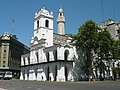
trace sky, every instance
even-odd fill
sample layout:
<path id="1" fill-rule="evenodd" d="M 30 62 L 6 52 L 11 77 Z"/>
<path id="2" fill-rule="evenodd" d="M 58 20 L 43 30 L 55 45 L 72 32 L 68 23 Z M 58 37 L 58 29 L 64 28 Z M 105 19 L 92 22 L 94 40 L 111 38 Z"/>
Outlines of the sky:
<path id="1" fill-rule="evenodd" d="M 64 14 L 66 19 L 65 28 L 65 33 L 68 34 L 74 34 L 78 33 L 78 30 L 81 25 L 88 20 L 92 20 L 98 24 L 109 19 L 114 19 L 112 20 L 120 21 L 120 0 L 0 0 L 0 34 L 1 36 L 4 32 L 8 32 L 10 34 L 15 34 L 17 37 L 19 41 L 28 46 L 29 46 L 32 35 L 33 37 L 34 29 L 33 30 L 34 17 L 35 13 L 40 11 L 41 8 L 45 7 L 48 11 L 52 11 L 54 16 L 54 33 L 57 33 L 57 21 L 58 11 L 60 7 L 62 7 L 64 11 Z M 13 22 L 13 18 L 14 20 L 14 25 Z"/>

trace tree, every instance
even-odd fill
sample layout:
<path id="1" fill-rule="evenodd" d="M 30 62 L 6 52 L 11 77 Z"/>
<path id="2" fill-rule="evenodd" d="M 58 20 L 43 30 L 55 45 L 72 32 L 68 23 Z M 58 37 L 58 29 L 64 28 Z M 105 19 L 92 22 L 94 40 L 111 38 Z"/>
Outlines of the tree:
<path id="1" fill-rule="evenodd" d="M 120 59 L 120 40 L 114 40 L 113 38 L 112 43 L 112 50 L 111 51 L 112 55 L 112 59 Z"/>
<path id="2" fill-rule="evenodd" d="M 99 69 L 100 76 L 99 77 L 101 81 L 103 77 L 102 78 L 102 74 L 103 74 L 105 78 L 105 73 L 104 73 L 106 69 L 107 66 L 109 69 L 110 64 L 111 60 L 110 62 L 111 58 L 110 60 L 111 54 L 112 40 L 111 36 L 107 29 L 101 29 L 100 31 L 99 29 L 98 36 L 97 49 L 95 50 L 95 54 L 96 53 L 98 58 L 96 58 L 97 60 L 96 61 L 97 65 L 97 69 Z"/>
<path id="3" fill-rule="evenodd" d="M 85 74 L 88 78 L 90 75 L 94 76 L 93 73 L 93 69 L 96 69 L 96 71 L 99 71 L 99 79 L 102 80 L 102 78 L 105 78 L 101 75 L 105 76 L 105 70 L 109 69 L 111 61 L 111 56 L 112 58 L 114 52 L 115 55 L 113 56 L 117 58 L 119 55 L 120 57 L 120 50 L 117 52 L 113 51 L 112 48 L 113 39 L 112 39 L 110 34 L 107 29 L 101 29 L 98 25 L 97 27 L 96 23 L 91 20 L 88 20 L 86 23 L 81 26 L 80 26 L 78 34 L 74 35 L 73 37 L 73 41 L 75 42 L 74 44 L 76 47 L 79 53 L 77 54 L 80 56 L 79 59 L 81 64 L 77 64 L 79 63 L 75 64 L 80 66 L 79 67 Z M 119 45 L 117 43 L 117 48 L 116 47 L 116 43 L 115 45 L 114 50 L 118 48 Z"/>
<path id="4" fill-rule="evenodd" d="M 113 38 L 112 47 L 111 54 L 112 54 L 111 58 L 113 61 L 113 78 L 115 81 L 116 77 L 116 73 L 120 71 L 117 69 L 115 71 L 115 65 L 114 67 L 115 61 L 116 63 L 119 59 L 120 61 L 120 40 L 114 40 Z M 117 68 L 120 68 L 119 62 L 118 61 Z M 117 70 L 118 70 L 118 71 L 117 72 Z M 119 77 L 120 77 L 120 76 L 119 75 Z"/>
<path id="5" fill-rule="evenodd" d="M 83 61 L 84 61 L 81 67 L 80 68 L 84 71 L 85 75 L 87 75 L 88 78 L 91 74 L 92 76 L 93 67 L 92 69 L 93 56 L 93 52 L 96 48 L 96 45 L 98 36 L 98 32 L 99 28 L 96 24 L 96 23 L 91 20 L 89 20 L 79 28 L 79 30 L 78 34 L 77 34 L 73 36 L 73 40 L 75 41 L 74 45 L 75 45 L 78 51 L 79 49 L 82 53 L 82 56 L 84 56 Z"/>

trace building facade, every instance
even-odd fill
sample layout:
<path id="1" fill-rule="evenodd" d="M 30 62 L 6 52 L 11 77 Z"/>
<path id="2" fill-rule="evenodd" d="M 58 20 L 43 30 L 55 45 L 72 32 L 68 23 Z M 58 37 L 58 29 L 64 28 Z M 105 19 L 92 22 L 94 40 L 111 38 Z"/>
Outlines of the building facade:
<path id="1" fill-rule="evenodd" d="M 103 28 L 107 28 L 107 29 L 111 35 L 113 39 L 114 38 L 116 40 L 120 40 L 120 22 L 119 21 L 115 21 L 115 20 L 110 19 L 106 21 L 102 23 L 101 23 L 100 27 Z"/>
<path id="2" fill-rule="evenodd" d="M 77 55 L 76 49 L 71 43 L 71 38 L 69 35 L 65 34 L 65 19 L 64 12 L 62 8 L 60 8 L 58 13 L 57 22 L 58 33 L 53 33 L 53 17 L 53 12 L 50 12 L 45 9 L 46 8 L 41 8 L 41 10 L 37 13 L 35 13 L 34 20 L 34 35 L 31 39 L 30 46 L 30 53 L 24 54 L 21 57 L 21 74 L 20 79 L 23 80 L 29 80 L 48 81 L 71 81 L 82 80 L 86 78 L 85 74 L 82 70 L 81 71 L 79 65 L 77 68 L 76 64 L 77 62 L 79 63 L 83 61 L 77 60 L 84 57 Z M 102 23 L 101 23 L 100 27 L 103 28 L 107 28 L 111 35 L 113 39 L 119 40 L 120 38 L 120 22 L 118 22 L 114 21 L 110 19 L 106 21 Z M 120 71 L 114 72 L 115 70 L 113 69 L 118 69 L 118 66 L 117 66 L 120 62 L 119 60 L 115 61 L 111 61 L 110 65 L 107 65 L 107 62 L 104 62 L 106 66 L 111 66 L 107 68 L 106 69 L 102 76 L 104 79 L 108 79 L 112 76 L 120 77 Z M 95 69 L 95 67 L 93 64 L 93 77 L 94 79 L 98 79 L 100 76 L 99 70 Z M 89 77 L 87 77 L 87 78 L 91 78 Z"/>
<path id="3" fill-rule="evenodd" d="M 71 45 L 70 44 L 71 38 L 68 36 L 64 34 L 65 30 L 65 17 L 62 8 L 59 9 L 57 21 L 58 27 L 58 34 L 53 33 L 53 12 L 50 12 L 45 9 L 46 8 L 41 8 L 41 10 L 37 13 L 35 13 L 34 22 L 34 35 L 31 40 L 30 47 L 30 53 L 22 55 L 21 58 L 21 74 L 20 79 L 23 80 L 29 80 L 48 81 L 74 81 L 73 72 L 74 63 L 75 51 L 75 47 L 74 47 Z"/>
<path id="4" fill-rule="evenodd" d="M 4 34 L 0 36 L 0 72 L 3 72 L 4 73 L 8 71 L 11 71 L 13 75 L 15 78 L 19 78 L 20 74 L 20 67 L 21 59 L 21 55 L 29 52 L 29 48 L 25 46 L 25 45 L 18 41 L 18 40 L 15 35 L 10 34 L 6 33 L 4 33 Z"/>

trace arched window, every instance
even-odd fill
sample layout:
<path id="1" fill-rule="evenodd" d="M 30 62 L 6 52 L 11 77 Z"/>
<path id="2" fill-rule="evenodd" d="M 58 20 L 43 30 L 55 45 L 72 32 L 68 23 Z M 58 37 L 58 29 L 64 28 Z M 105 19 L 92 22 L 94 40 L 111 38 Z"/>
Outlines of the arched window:
<path id="1" fill-rule="evenodd" d="M 57 65 L 55 65 L 55 74 L 54 81 L 58 80 L 57 79 Z"/>
<path id="2" fill-rule="evenodd" d="M 22 70 L 23 80 L 25 80 L 25 70 Z"/>
<path id="3" fill-rule="evenodd" d="M 36 53 L 37 62 L 39 62 L 39 58 L 38 51 Z"/>
<path id="4" fill-rule="evenodd" d="M 68 79 L 68 73 L 67 66 L 65 66 L 65 78 L 66 82 Z"/>
<path id="5" fill-rule="evenodd" d="M 45 77 L 41 76 L 42 80 L 44 80 L 44 78 Z"/>
<path id="6" fill-rule="evenodd" d="M 45 27 L 49 27 L 49 21 L 47 19 L 45 22 Z"/>
<path id="7" fill-rule="evenodd" d="M 49 72 L 50 74 L 49 65 L 47 68 L 47 81 L 51 80 L 50 79 Z"/>
<path id="8" fill-rule="evenodd" d="M 65 50 L 64 55 L 64 60 L 67 61 L 68 59 L 69 51 L 67 50 Z"/>
<path id="9" fill-rule="evenodd" d="M 39 19 L 37 22 L 37 28 L 39 28 Z"/>
<path id="10" fill-rule="evenodd" d="M 30 64 L 30 57 L 28 57 L 28 64 Z"/>
<path id="11" fill-rule="evenodd" d="M 23 64 L 26 65 L 25 61 L 25 57 L 23 57 Z"/>
<path id="12" fill-rule="evenodd" d="M 55 50 L 54 53 L 54 59 L 56 62 L 57 58 L 57 50 Z"/>
<path id="13" fill-rule="evenodd" d="M 47 62 L 49 62 L 49 58 L 51 58 L 49 56 L 49 52 L 46 53 Z"/>
<path id="14" fill-rule="evenodd" d="M 37 71 L 38 69 L 36 65 L 35 70 L 34 68 L 36 79 L 37 77 Z"/>
<path id="15" fill-rule="evenodd" d="M 62 13 L 60 13 L 60 16 L 62 16 Z"/>

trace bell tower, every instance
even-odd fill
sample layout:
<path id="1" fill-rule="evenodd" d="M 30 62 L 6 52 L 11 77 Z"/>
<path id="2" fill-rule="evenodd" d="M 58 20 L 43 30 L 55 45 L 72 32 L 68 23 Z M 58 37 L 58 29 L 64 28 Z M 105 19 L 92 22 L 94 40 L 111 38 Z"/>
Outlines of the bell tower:
<path id="1" fill-rule="evenodd" d="M 45 7 L 44 7 L 42 8 L 41 9 L 38 13 L 35 13 L 34 20 L 34 36 L 31 38 L 33 39 L 32 42 L 34 45 L 38 43 L 39 42 L 41 42 L 39 41 L 44 39 L 45 41 L 45 45 L 46 47 L 53 46 L 53 12 L 50 12 L 45 9 Z"/>
<path id="2" fill-rule="evenodd" d="M 60 8 L 59 11 L 57 20 L 58 30 L 58 34 L 63 35 L 65 34 L 65 21 L 64 12 L 62 8 Z"/>

